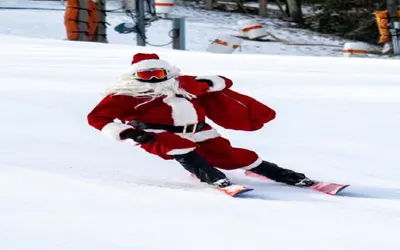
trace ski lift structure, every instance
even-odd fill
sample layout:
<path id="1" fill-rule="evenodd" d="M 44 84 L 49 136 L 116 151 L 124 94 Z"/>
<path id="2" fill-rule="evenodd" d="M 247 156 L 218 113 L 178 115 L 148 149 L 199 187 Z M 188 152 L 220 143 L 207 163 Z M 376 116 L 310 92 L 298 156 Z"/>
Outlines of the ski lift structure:
<path id="1" fill-rule="evenodd" d="M 185 18 L 181 17 L 175 18 L 170 18 L 169 15 L 174 5 L 174 0 L 123 0 L 123 8 L 127 15 L 131 17 L 133 23 L 122 23 L 116 26 L 115 30 L 120 33 L 126 34 L 127 33 L 137 33 L 137 46 L 146 46 L 146 44 L 154 46 L 165 46 L 171 44 L 174 49 L 184 50 L 186 49 L 185 38 Z M 168 34 L 172 39 L 168 44 L 157 45 L 149 43 L 146 36 L 146 26 L 160 19 L 168 20 L 172 21 L 172 29 L 168 30 Z M 135 15 L 132 13 L 135 12 Z"/>
<path id="2" fill-rule="evenodd" d="M 113 28 L 121 34 L 136 33 L 137 39 L 137 45 L 142 46 L 150 45 L 155 46 L 165 46 L 171 44 L 174 49 L 186 50 L 185 37 L 185 19 L 182 17 L 172 19 L 169 15 L 174 5 L 174 0 L 123 0 L 123 8 L 125 13 L 132 19 L 132 23 L 122 23 Z M 398 0 L 387 0 L 388 12 L 390 21 L 386 28 L 389 32 L 392 39 L 390 53 L 384 52 L 386 49 L 381 50 L 374 46 L 359 42 L 348 42 L 343 45 L 327 44 L 301 43 L 294 43 L 280 38 L 267 31 L 266 27 L 254 19 L 246 20 L 240 20 L 238 23 L 239 34 L 234 35 L 228 34 L 224 34 L 220 35 L 208 45 L 207 51 L 213 53 L 233 53 L 236 49 L 240 50 L 243 42 L 247 40 L 258 42 L 278 42 L 288 46 L 321 46 L 336 47 L 343 52 L 344 56 L 350 57 L 354 56 L 383 55 L 400 55 L 400 25 L 397 7 Z M 71 40 L 107 42 L 106 33 L 105 8 L 106 0 L 66 0 L 67 4 L 67 13 L 69 9 L 73 13 L 72 18 L 66 15 L 65 20 L 67 29 L 67 33 L 75 38 Z M 172 28 L 167 31 L 172 40 L 168 44 L 156 45 L 149 43 L 146 36 L 146 26 L 160 19 L 168 20 L 172 21 Z M 93 16 L 89 10 L 89 2 L 94 2 L 96 5 L 95 10 L 98 12 Z M 92 29 L 89 24 L 98 25 Z M 68 30 L 68 21 L 70 24 L 70 30 Z"/>
<path id="3" fill-rule="evenodd" d="M 170 18 L 169 14 L 174 4 L 174 0 L 123 0 L 123 9 L 126 15 L 132 19 L 132 23 L 121 23 L 113 29 L 121 34 L 136 33 L 137 46 L 146 46 L 147 44 L 155 46 L 165 46 L 171 44 L 174 49 L 185 50 L 185 19 L 182 17 L 174 18 Z M 68 40 L 86 41 L 103 42 L 107 42 L 106 33 L 106 22 L 105 18 L 106 14 L 106 0 L 66 0 L 66 10 L 64 23 L 66 27 Z M 146 26 L 160 19 L 168 20 L 172 21 L 172 28 L 167 31 L 172 40 L 168 43 L 163 45 L 158 45 L 150 44 L 146 36 Z"/>

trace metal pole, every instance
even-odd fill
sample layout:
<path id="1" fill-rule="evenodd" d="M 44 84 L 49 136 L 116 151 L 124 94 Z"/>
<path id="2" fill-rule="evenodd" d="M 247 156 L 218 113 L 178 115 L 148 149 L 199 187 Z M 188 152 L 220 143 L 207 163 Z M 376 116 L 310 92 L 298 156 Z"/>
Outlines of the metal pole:
<path id="1" fill-rule="evenodd" d="M 259 15 L 262 16 L 267 16 L 268 14 L 267 8 L 268 0 L 259 0 Z"/>
<path id="2" fill-rule="evenodd" d="M 185 35 L 186 37 L 185 30 L 185 18 L 181 17 L 179 18 L 174 18 L 173 21 L 173 49 L 183 50 L 187 49 L 185 47 Z"/>
<path id="3" fill-rule="evenodd" d="M 213 10 L 214 8 L 213 9 L 214 0 L 206 0 L 205 3 L 206 4 L 205 8 L 208 10 Z"/>
<path id="4" fill-rule="evenodd" d="M 146 38 L 145 31 L 145 9 L 144 0 L 136 0 L 136 10 L 137 30 L 137 45 L 140 46 L 144 46 L 146 45 L 145 38 Z"/>
<path id="5" fill-rule="evenodd" d="M 400 30 L 397 13 L 397 0 L 387 0 L 387 7 L 389 14 L 390 28 L 390 32 L 392 36 L 392 41 L 394 53 L 396 55 L 400 54 L 399 42 L 400 38 L 399 33 Z"/>
<path id="6" fill-rule="evenodd" d="M 106 0 L 98 0 L 97 4 L 98 14 L 98 23 L 96 31 L 96 36 L 95 40 L 98 42 L 108 43 L 107 42 L 106 25 Z"/>
<path id="7" fill-rule="evenodd" d="M 87 41 L 88 39 L 87 35 L 88 33 L 88 0 L 79 0 L 79 13 L 78 18 L 79 22 L 78 27 L 79 28 L 78 39 L 80 41 Z"/>

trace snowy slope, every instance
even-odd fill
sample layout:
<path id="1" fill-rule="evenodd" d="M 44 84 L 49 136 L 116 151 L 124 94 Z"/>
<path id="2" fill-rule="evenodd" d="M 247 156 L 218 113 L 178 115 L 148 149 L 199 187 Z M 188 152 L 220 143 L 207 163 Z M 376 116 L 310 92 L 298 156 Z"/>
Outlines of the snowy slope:
<path id="1" fill-rule="evenodd" d="M 172 17 L 186 17 L 186 41 L 188 50 L 197 51 L 205 51 L 209 44 L 222 34 L 238 34 L 237 21 L 245 19 L 256 19 L 267 28 L 269 32 L 282 39 L 295 43 L 319 44 L 334 45 L 339 47 L 321 46 L 286 46 L 280 43 L 274 42 L 262 43 L 258 42 L 244 41 L 241 52 L 237 51 L 234 53 L 269 54 L 293 55 L 336 56 L 342 56 L 344 40 L 327 37 L 305 30 L 286 27 L 287 23 L 277 20 L 239 14 L 214 11 L 208 11 L 179 6 L 173 8 Z M 64 24 L 64 6 L 60 2 L 48 1 L 14 0 L 1 0 L 0 5 L 0 34 L 6 34 L 30 37 L 58 39 L 65 39 L 66 35 Z M 136 45 L 136 34 L 128 34 L 122 35 L 114 31 L 114 27 L 123 22 L 132 22 L 124 13 L 107 12 L 107 22 L 111 24 L 107 29 L 108 38 L 111 43 Z M 154 45 L 161 45 L 168 44 L 171 40 L 168 32 L 172 27 L 171 21 L 161 20 L 152 23 L 147 30 L 148 42 Z M 121 6 L 112 1 L 107 5 L 107 10 L 116 10 Z M 38 10 L 33 8 L 45 8 L 53 10 Z M 171 44 L 161 47 L 171 48 Z M 27 8 L 21 10 L 8 8 Z"/>
<path id="2" fill-rule="evenodd" d="M 0 36 L 0 112 L 1 116 L 0 147 L 0 249 L 14 250 L 37 249 L 75 249 L 118 250 L 127 249 L 148 250 L 203 249 L 260 250 L 268 249 L 333 250 L 396 250 L 400 248 L 398 233 L 400 225 L 400 176 L 399 163 L 400 91 L 398 65 L 394 60 L 265 56 L 255 55 L 213 55 L 197 52 L 186 52 L 157 49 L 161 56 L 180 67 L 184 73 L 226 75 L 235 81 L 234 89 L 253 96 L 277 110 L 277 119 L 255 133 L 220 130 L 234 145 L 254 149 L 264 158 L 305 173 L 314 178 L 352 184 L 343 197 L 333 197 L 306 190 L 250 179 L 238 171 L 227 173 L 236 181 L 257 188 L 251 199 L 232 199 L 193 181 L 182 168 L 172 161 L 165 162 L 125 143 L 112 141 L 87 125 L 86 115 L 100 99 L 105 85 L 110 82 L 128 66 L 133 53 L 150 49 L 121 45 L 110 45 Z"/>

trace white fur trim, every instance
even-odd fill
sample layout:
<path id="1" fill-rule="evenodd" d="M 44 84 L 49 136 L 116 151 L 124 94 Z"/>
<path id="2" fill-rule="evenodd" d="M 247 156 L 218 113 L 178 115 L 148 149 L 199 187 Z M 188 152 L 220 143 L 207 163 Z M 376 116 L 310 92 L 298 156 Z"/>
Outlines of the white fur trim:
<path id="1" fill-rule="evenodd" d="M 130 69 L 130 73 L 135 73 L 138 71 L 152 69 L 164 69 L 170 71 L 174 68 L 166 61 L 164 60 L 152 59 L 148 59 L 150 60 L 144 60 L 137 63 L 131 65 Z"/>
<path id="2" fill-rule="evenodd" d="M 120 134 L 123 131 L 127 129 L 132 128 L 132 126 L 125 124 L 121 123 L 111 122 L 106 125 L 101 129 L 101 133 L 106 136 L 117 140 L 121 141 Z"/>
<path id="3" fill-rule="evenodd" d="M 170 96 L 163 99 L 163 102 L 170 106 L 172 110 L 171 115 L 175 126 L 182 126 L 188 124 L 197 123 L 198 121 L 197 113 L 192 103 L 186 99 L 184 98 L 174 96 Z"/>
<path id="4" fill-rule="evenodd" d="M 159 59 L 150 59 L 148 60 L 144 60 L 139 62 L 132 65 L 132 68 L 135 68 L 136 70 L 137 71 L 151 69 L 164 69 L 169 70 L 172 68 L 170 64 L 167 61 Z"/>
<path id="5" fill-rule="evenodd" d="M 191 139 L 195 142 L 202 142 L 207 140 L 210 139 L 216 138 L 221 136 L 213 127 L 212 129 L 204 131 L 201 131 L 196 133 L 191 136 Z"/>
<path id="6" fill-rule="evenodd" d="M 226 86 L 225 80 L 222 78 L 218 76 L 214 75 L 215 76 L 199 76 L 195 78 L 198 79 L 203 79 L 210 80 L 213 84 L 213 86 L 209 88 L 209 92 L 214 92 L 223 90 Z"/>
<path id="7" fill-rule="evenodd" d="M 169 155 L 180 155 L 188 153 L 195 150 L 195 147 L 193 147 L 191 148 L 179 149 L 175 149 L 171 150 L 168 152 L 166 153 Z"/>
<path id="8" fill-rule="evenodd" d="M 248 170 L 250 170 L 258 166 L 262 163 L 262 159 L 258 158 L 255 162 L 247 166 L 243 167 L 243 169 Z"/>

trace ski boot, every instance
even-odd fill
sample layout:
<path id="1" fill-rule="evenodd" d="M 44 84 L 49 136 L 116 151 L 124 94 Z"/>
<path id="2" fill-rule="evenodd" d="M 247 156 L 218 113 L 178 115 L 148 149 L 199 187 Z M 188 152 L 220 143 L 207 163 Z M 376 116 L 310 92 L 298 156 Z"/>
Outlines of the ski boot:
<path id="1" fill-rule="evenodd" d="M 278 166 L 276 164 L 265 161 L 263 161 L 260 165 L 254 168 L 247 170 L 249 171 L 268 178 L 272 180 L 290 185 L 307 187 L 313 185 L 314 183 L 313 181 L 307 178 L 304 174 L 295 172 L 295 171 L 289 169 L 285 169 Z"/>
<path id="2" fill-rule="evenodd" d="M 232 185 L 230 181 L 225 174 L 212 166 L 201 156 L 195 151 L 190 152 L 185 154 L 179 155 L 173 155 L 174 159 L 180 163 L 185 169 L 191 173 L 198 179 L 202 182 L 205 182 L 211 185 L 216 186 L 220 188 L 224 188 Z"/>

